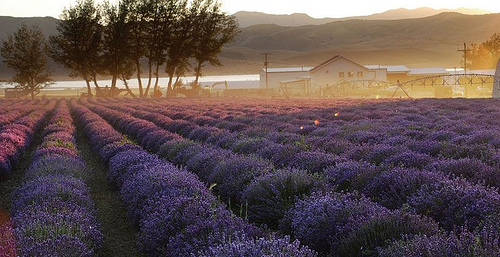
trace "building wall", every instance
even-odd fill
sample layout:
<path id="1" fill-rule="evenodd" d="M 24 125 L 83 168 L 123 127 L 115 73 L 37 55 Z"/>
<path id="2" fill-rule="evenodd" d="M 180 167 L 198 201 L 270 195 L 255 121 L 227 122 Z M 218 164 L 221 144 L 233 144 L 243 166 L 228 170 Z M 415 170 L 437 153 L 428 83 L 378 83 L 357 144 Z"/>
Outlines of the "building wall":
<path id="1" fill-rule="evenodd" d="M 280 87 L 280 83 L 281 81 L 285 81 L 297 79 L 304 76 L 309 76 L 309 72 L 307 71 L 296 71 L 292 72 L 268 72 L 267 76 L 268 84 L 268 88 L 271 89 L 277 89 Z M 265 70 L 261 70 L 260 75 L 260 88 L 265 89 L 266 87 L 266 74 Z"/>
<path id="2" fill-rule="evenodd" d="M 385 69 L 377 69 L 375 70 L 371 70 L 372 73 L 373 71 L 374 77 L 373 79 L 377 81 L 387 81 L 387 70 Z"/>
<path id="3" fill-rule="evenodd" d="M 371 71 L 364 67 L 356 64 L 344 58 L 339 58 L 326 65 L 311 72 L 311 84 L 320 86 L 325 87 L 336 84 L 342 81 L 357 80 L 370 80 L 375 78 L 375 72 Z"/>
<path id="4" fill-rule="evenodd" d="M 387 80 L 388 82 L 397 83 L 398 79 L 400 82 L 404 82 L 409 80 L 412 79 L 408 77 L 407 73 L 391 73 L 387 74 Z"/>

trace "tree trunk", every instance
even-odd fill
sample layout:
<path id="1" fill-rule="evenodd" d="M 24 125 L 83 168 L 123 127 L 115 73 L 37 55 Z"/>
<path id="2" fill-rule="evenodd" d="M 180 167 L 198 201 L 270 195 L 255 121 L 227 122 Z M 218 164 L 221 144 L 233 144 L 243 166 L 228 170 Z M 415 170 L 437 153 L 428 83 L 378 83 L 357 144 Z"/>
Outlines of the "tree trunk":
<path id="1" fill-rule="evenodd" d="M 117 87 L 117 75 L 113 75 L 112 77 L 111 84 L 111 89 L 116 89 Z"/>
<path id="2" fill-rule="evenodd" d="M 133 98 L 137 98 L 137 97 L 132 91 L 129 86 L 126 78 L 125 77 L 124 75 L 122 78 L 122 80 L 124 83 L 126 89 L 129 95 L 130 94 Z"/>
<path id="3" fill-rule="evenodd" d="M 144 95 L 143 96 L 143 97 L 147 97 L 147 94 L 151 85 L 152 79 L 152 65 L 153 65 L 151 61 L 149 61 L 148 64 L 148 83 L 146 87 L 146 91 Z"/>
<path id="4" fill-rule="evenodd" d="M 159 70 L 160 66 L 157 64 L 156 63 L 155 74 L 155 80 L 154 87 L 152 87 L 156 90 L 157 87 L 158 89 L 159 77 Z M 146 95 L 148 95 L 150 90 L 150 89 L 149 85 L 146 90 L 145 96 Z"/>
<path id="5" fill-rule="evenodd" d="M 170 97 L 173 93 L 172 92 L 173 87 L 172 86 L 173 78 L 173 74 L 170 74 L 169 72 L 169 79 L 167 87 L 167 91 L 165 95 L 166 98 Z"/>
<path id="6" fill-rule="evenodd" d="M 142 98 L 143 96 L 143 90 L 141 74 L 142 70 L 141 67 L 139 58 L 138 60 L 137 58 L 135 62 L 136 64 L 137 72 L 137 76 L 139 91 L 139 97 Z"/>
<path id="7" fill-rule="evenodd" d="M 195 68 L 196 73 L 195 82 L 194 80 L 194 85 L 198 85 L 199 77 L 201 76 L 201 72 L 202 62 L 198 62 L 198 65 L 196 69 Z"/>
<path id="8" fill-rule="evenodd" d="M 86 83 L 87 89 L 87 96 L 90 97 L 92 96 L 92 92 L 90 82 L 87 74 L 84 74 L 83 77 Z"/>
<path id="9" fill-rule="evenodd" d="M 96 89 L 96 96 L 100 96 L 98 95 L 102 92 L 100 92 L 101 89 L 97 82 L 97 79 L 95 75 L 93 75 L 92 78 L 92 80 Z"/>

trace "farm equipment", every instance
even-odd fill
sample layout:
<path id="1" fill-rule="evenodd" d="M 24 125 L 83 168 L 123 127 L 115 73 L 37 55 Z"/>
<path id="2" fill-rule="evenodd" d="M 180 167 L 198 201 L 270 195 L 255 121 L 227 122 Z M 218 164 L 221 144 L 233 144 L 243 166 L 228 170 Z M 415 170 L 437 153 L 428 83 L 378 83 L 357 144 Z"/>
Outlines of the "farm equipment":
<path id="1" fill-rule="evenodd" d="M 31 94 L 31 90 L 27 89 L 19 88 L 6 88 L 5 91 L 5 97 L 8 98 L 18 98 L 26 96 L 28 96 Z M 34 91 L 34 95 L 38 95 L 40 93 L 39 89 L 35 90 Z"/>

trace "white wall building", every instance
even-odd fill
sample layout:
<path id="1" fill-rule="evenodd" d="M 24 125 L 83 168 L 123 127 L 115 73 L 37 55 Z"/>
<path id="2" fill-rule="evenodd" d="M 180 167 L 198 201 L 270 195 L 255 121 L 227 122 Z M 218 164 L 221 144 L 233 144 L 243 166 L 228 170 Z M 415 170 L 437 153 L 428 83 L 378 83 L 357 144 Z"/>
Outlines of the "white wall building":
<path id="1" fill-rule="evenodd" d="M 403 82 L 421 77 L 446 75 L 451 73 L 443 68 L 421 68 L 411 69 L 403 65 L 393 65 L 389 66 L 379 65 L 361 65 L 342 56 L 338 55 L 314 67 L 269 68 L 266 74 L 266 69 L 262 69 L 260 73 L 260 89 L 279 89 L 282 85 L 301 86 L 309 86 L 323 88 L 346 81 L 366 81 L 370 80 L 391 82 L 395 83 L 399 81 Z"/>
<path id="2" fill-rule="evenodd" d="M 358 80 L 374 80 L 377 73 L 344 57 L 338 55 L 315 67 L 310 71 L 311 85 L 316 85 L 322 87 L 328 87 L 329 85 L 333 85 L 343 81 Z"/>
<path id="3" fill-rule="evenodd" d="M 305 78 L 309 78 L 310 71 L 313 67 L 293 67 L 291 68 L 268 68 L 266 77 L 266 70 L 262 69 L 260 73 L 260 89 L 278 89 L 280 86 L 280 82 L 292 80 Z"/>

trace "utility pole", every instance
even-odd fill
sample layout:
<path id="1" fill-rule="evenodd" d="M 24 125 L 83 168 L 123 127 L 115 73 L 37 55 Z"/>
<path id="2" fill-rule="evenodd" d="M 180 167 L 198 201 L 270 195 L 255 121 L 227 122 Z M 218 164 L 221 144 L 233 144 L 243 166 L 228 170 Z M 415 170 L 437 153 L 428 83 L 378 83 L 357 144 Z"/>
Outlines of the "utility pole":
<path id="1" fill-rule="evenodd" d="M 268 60 L 268 56 L 272 54 L 270 53 L 264 53 L 261 55 L 264 55 L 265 59 L 264 63 L 266 76 L 266 91 L 268 88 L 268 68 L 269 64 Z"/>
<path id="2" fill-rule="evenodd" d="M 464 60 L 464 74 L 467 74 L 467 54 L 470 50 L 471 49 L 467 49 L 467 45 L 468 44 L 464 43 L 464 47 L 465 48 L 457 50 L 460 52 L 463 52 Z"/>

